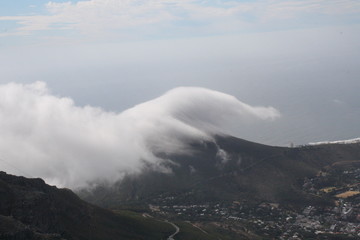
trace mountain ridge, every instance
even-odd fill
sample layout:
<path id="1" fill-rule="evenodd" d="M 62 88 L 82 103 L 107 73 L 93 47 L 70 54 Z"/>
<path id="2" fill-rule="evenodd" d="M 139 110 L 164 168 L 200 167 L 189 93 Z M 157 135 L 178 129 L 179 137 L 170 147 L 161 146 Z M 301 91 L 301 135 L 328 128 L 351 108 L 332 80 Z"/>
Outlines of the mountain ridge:
<path id="1" fill-rule="evenodd" d="M 149 202 L 156 198 L 167 196 L 176 196 L 181 201 L 188 201 L 201 202 L 215 200 L 223 200 L 232 201 L 244 198 L 288 203 L 304 201 L 317 201 L 300 191 L 301 180 L 307 177 L 314 176 L 323 168 L 336 162 L 350 160 L 360 160 L 360 144 L 356 143 L 344 145 L 331 145 L 333 144 L 289 148 L 285 147 L 271 146 L 255 143 L 234 137 L 217 135 L 212 142 L 194 141 L 189 143 L 189 151 L 193 154 L 163 154 L 162 157 L 170 159 L 171 163 L 165 161 L 164 166 L 170 169 L 171 174 L 158 172 L 148 169 L 136 176 L 128 175 L 113 186 L 100 186 L 92 191 L 80 191 L 80 196 L 89 201 L 108 207 L 116 207 L 117 203 L 137 202 Z M 294 196 L 291 200 L 290 196 Z"/>

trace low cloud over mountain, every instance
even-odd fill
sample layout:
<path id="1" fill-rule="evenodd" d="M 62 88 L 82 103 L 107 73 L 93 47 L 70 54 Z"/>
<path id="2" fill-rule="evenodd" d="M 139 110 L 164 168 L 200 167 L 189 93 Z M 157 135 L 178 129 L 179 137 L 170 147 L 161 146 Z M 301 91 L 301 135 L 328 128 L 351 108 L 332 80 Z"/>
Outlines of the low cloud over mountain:
<path id="1" fill-rule="evenodd" d="M 31 84 L 21 84 L 11 83 L 0 86 L 0 165 L 3 170 L 19 174 L 26 173 L 31 176 L 45 178 L 49 183 L 70 187 L 79 187 L 98 180 L 115 181 L 128 172 L 133 173 L 141 171 L 145 162 L 150 162 L 161 171 L 168 171 L 159 165 L 165 159 L 160 159 L 153 154 L 158 152 L 173 153 L 186 150 L 186 140 L 194 138 L 198 139 L 211 140 L 213 134 L 230 133 L 233 126 L 248 126 L 252 121 L 265 120 L 273 120 L 280 116 L 279 112 L 271 107 L 255 107 L 244 103 L 232 96 L 223 93 L 202 88 L 190 87 L 184 87 L 176 88 L 155 99 L 138 105 L 121 113 L 109 112 L 92 106 L 78 107 L 71 99 L 54 95 L 42 81 Z"/>

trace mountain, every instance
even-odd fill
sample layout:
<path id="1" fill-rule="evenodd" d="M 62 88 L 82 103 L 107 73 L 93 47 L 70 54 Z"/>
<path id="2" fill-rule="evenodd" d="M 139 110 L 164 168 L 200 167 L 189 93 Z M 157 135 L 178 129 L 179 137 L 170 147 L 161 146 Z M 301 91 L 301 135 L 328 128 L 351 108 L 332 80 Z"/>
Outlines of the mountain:
<path id="1" fill-rule="evenodd" d="M 192 140 L 188 142 L 188 152 L 180 154 L 155 153 L 160 157 L 168 160 L 162 163 L 170 172 L 157 172 L 151 165 L 139 174 L 125 176 L 122 180 L 111 186 L 101 185 L 93 189 L 84 189 L 78 193 L 83 198 L 107 208 L 103 209 L 83 201 L 69 189 L 61 189 L 47 185 L 42 179 L 31 179 L 15 176 L 0 172 L 0 239 L 9 240 L 36 240 L 135 239 L 169 239 L 174 233 L 177 240 L 188 239 L 271 239 L 280 237 L 287 240 L 289 236 L 297 236 L 301 239 L 357 239 L 356 231 L 360 226 L 357 222 L 360 215 L 360 189 L 358 181 L 360 177 L 360 142 L 351 142 L 303 146 L 291 148 L 268 146 L 228 136 L 215 136 L 213 141 Z M 320 218 L 325 223 L 319 225 Z"/>
<path id="2" fill-rule="evenodd" d="M 308 204 L 327 204 L 326 200 L 318 198 L 301 190 L 305 178 L 314 176 L 326 167 L 338 162 L 360 160 L 360 143 L 338 144 L 331 144 L 295 147 L 293 148 L 268 146 L 228 136 L 216 136 L 213 141 L 204 142 L 195 140 L 188 143 L 188 154 L 174 154 L 156 153 L 161 157 L 171 161 L 164 161 L 163 166 L 169 169 L 171 173 L 164 173 L 148 168 L 140 174 L 127 176 L 113 186 L 103 185 L 91 190 L 83 190 L 79 192 L 81 197 L 91 202 L 107 207 L 114 207 L 126 203 L 158 203 L 167 199 L 171 199 L 173 204 L 244 200 L 255 201 L 277 202 L 294 206 Z"/>
<path id="3" fill-rule="evenodd" d="M 67 189 L 59 189 L 53 186 L 49 186 L 41 179 L 30 179 L 6 174 L 5 172 L 0 172 L 0 239 L 7 240 L 91 240 L 134 239 L 167 239 L 175 230 L 171 224 L 151 218 L 145 218 L 140 215 L 126 211 L 118 212 L 117 213 L 94 206 L 81 200 L 71 191 Z"/>

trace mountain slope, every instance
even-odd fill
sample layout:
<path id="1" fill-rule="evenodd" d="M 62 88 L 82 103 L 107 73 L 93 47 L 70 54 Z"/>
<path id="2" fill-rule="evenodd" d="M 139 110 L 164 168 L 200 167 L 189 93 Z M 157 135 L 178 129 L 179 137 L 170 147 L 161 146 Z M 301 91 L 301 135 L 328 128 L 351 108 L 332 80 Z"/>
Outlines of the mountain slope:
<path id="1" fill-rule="evenodd" d="M 82 191 L 79 195 L 88 200 L 107 207 L 116 207 L 119 203 L 130 202 L 137 202 L 150 203 L 158 200 L 171 198 L 174 204 L 181 203 L 219 201 L 232 201 L 240 199 L 247 199 L 263 201 L 272 201 L 295 204 L 303 204 L 307 202 L 315 203 L 320 199 L 315 199 L 301 191 L 302 182 L 304 178 L 316 175 L 321 169 L 336 162 L 360 159 L 360 144 L 335 144 L 311 146 L 292 148 L 267 146 L 228 136 L 216 136 L 214 142 L 193 141 L 189 143 L 189 154 L 169 155 L 161 153 L 157 155 L 172 161 L 165 161 L 164 166 L 171 170 L 171 174 L 154 171 L 150 168 L 135 176 L 127 176 L 113 187 L 101 186 L 91 191 Z"/>
<path id="2" fill-rule="evenodd" d="M 0 171 L 0 239 L 66 239 L 93 240 L 130 239 L 166 239 L 174 230 L 170 224 L 150 219 L 140 219 L 128 214 L 116 214 L 112 212 L 89 204 L 81 200 L 72 192 L 66 189 L 58 189 L 54 187 L 46 185 L 42 179 L 30 179 L 9 175 Z"/>

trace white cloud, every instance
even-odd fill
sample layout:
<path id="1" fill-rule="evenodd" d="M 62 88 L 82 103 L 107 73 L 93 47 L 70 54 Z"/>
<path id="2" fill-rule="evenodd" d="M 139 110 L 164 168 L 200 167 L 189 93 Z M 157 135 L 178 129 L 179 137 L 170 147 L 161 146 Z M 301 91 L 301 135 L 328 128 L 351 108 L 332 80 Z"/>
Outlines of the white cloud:
<path id="1" fill-rule="evenodd" d="M 48 182 L 62 186 L 74 187 L 83 186 L 89 182 L 101 179 L 111 181 L 117 180 L 126 172 L 132 173 L 141 171 L 144 161 L 151 163 L 160 168 L 158 164 L 167 160 L 157 158 L 154 153 L 161 152 L 174 153 L 186 149 L 186 140 L 193 139 L 212 140 L 212 133 L 221 133 L 230 127 L 229 122 L 238 125 L 258 119 L 274 119 L 280 116 L 278 111 L 270 107 L 253 107 L 244 103 L 229 95 L 207 89 L 187 87 L 173 89 L 160 97 L 138 105 L 121 113 L 107 112 L 101 109 L 88 106 L 78 108 L 70 98 L 57 97 L 51 94 L 45 83 L 39 82 L 27 85 L 11 83 L 0 86 L 0 158 L 11 162 L 11 167 L 1 162 L 1 169 L 19 174 L 12 166 L 33 176 L 45 178 Z"/>

